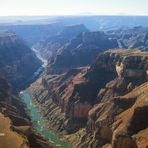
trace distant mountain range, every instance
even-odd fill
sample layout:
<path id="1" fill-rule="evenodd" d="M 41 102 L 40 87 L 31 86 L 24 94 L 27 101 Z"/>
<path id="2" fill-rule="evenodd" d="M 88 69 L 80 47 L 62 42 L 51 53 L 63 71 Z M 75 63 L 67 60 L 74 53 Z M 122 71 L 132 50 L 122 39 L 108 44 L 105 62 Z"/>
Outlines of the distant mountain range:
<path id="1" fill-rule="evenodd" d="M 82 16 L 24 16 L 4 17 L 0 17 L 0 24 L 7 25 L 18 25 L 44 24 L 49 24 L 58 22 L 64 25 L 79 24 L 84 24 L 89 30 L 94 31 L 101 29 L 106 29 L 106 30 L 110 29 L 114 29 L 126 27 L 142 26 L 146 26 L 148 23 L 148 16 L 108 16 L 102 16 L 90 15 L 86 16 L 80 15 Z"/>

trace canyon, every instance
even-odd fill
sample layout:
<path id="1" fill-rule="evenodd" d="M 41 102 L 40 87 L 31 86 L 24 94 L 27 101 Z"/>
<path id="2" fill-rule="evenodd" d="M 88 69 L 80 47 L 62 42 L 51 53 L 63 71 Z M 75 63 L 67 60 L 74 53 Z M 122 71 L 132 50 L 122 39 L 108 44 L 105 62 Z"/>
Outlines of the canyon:
<path id="1" fill-rule="evenodd" d="M 147 26 L 120 28 L 114 29 L 95 30 L 89 27 L 89 23 L 85 25 L 81 23 L 74 25 L 69 23 L 67 19 L 60 18 L 61 22 L 46 24 L 27 24 L 0 25 L 0 120 L 2 124 L 0 124 L 0 147 L 10 147 L 10 143 L 15 147 L 47 148 L 54 147 L 71 148 L 82 148 L 86 147 L 95 148 L 148 148 L 148 122 L 147 118 L 148 108 L 148 101 L 147 97 L 148 83 L 147 85 L 148 77 L 148 30 Z M 76 18 L 72 21 L 79 22 L 80 20 Z"/>
<path id="2" fill-rule="evenodd" d="M 59 75 L 46 73 L 29 87 L 28 91 L 32 93 L 33 99 L 40 106 L 45 118 L 50 126 L 52 125 L 56 130 L 67 134 L 68 139 L 72 139 L 72 143 L 75 140 L 74 147 L 77 142 L 77 147 L 87 147 L 88 145 L 94 147 L 103 147 L 107 144 L 108 147 L 122 147 L 139 147 L 137 137 L 142 138 L 145 142 L 148 135 L 142 135 L 145 137 L 139 137 L 139 133 L 142 132 L 146 133 L 147 129 L 145 129 L 148 124 L 146 117 L 147 112 L 145 106 L 147 101 L 146 97 L 147 81 L 147 52 L 142 52 L 139 50 L 115 49 L 117 50 L 113 50 L 107 51 L 98 56 L 97 62 L 90 67 L 85 67 L 73 69 L 65 73 Z M 73 138 L 76 132 L 80 136 L 77 140 Z M 137 131 L 133 131 L 137 127 L 141 127 Z M 148 144 L 144 143 L 141 147 Z M 141 101 L 141 104 L 137 102 Z M 140 107 L 136 106 L 140 104 Z M 136 126 L 135 128 L 131 127 Z M 137 110 L 139 110 L 137 114 Z"/>

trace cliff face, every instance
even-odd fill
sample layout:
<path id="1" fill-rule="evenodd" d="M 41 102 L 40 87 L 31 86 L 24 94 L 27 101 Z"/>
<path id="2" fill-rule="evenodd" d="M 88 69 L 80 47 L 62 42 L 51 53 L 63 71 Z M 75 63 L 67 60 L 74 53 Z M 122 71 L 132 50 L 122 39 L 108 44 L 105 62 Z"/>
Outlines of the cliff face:
<path id="1" fill-rule="evenodd" d="M 26 45 L 22 39 L 21 39 L 14 33 L 3 30 L 1 30 L 0 33 L 0 75 L 8 80 L 11 84 L 17 88 L 23 84 L 23 82 L 27 81 L 29 77 L 31 77 L 34 72 L 41 66 L 41 62 L 38 60 L 32 50 Z"/>
<path id="2" fill-rule="evenodd" d="M 82 74 L 79 76 L 76 75 L 82 70 L 80 69 L 72 69 L 74 70 L 70 70 L 68 73 L 61 75 L 45 75 L 37 81 L 32 84 L 29 89 L 29 90 L 32 94 L 34 99 L 38 105 L 40 104 L 43 110 L 44 114 L 48 119 L 49 125 L 55 125 L 56 129 L 62 131 L 72 132 L 72 131 L 77 129 L 80 127 L 84 126 L 85 122 L 87 118 L 87 113 L 91 107 L 91 106 L 88 102 L 82 103 L 78 100 L 77 101 L 76 99 L 74 103 L 74 98 L 77 99 L 77 96 L 79 96 L 78 92 L 81 88 L 79 90 L 79 86 L 82 87 L 84 80 L 80 78 Z M 73 83 L 72 79 L 74 78 L 72 77 L 76 77 L 77 81 L 78 82 L 73 84 Z M 85 67 L 82 71 L 85 73 L 86 69 Z M 79 94 L 81 95 L 85 95 L 84 92 L 83 94 Z M 82 109 L 82 108 L 86 110 L 82 110 Z M 72 125 L 74 126 L 69 126 Z"/>
<path id="3" fill-rule="evenodd" d="M 94 62 L 96 57 L 98 53 L 104 50 L 110 49 L 118 47 L 117 41 L 114 39 L 109 38 L 104 32 L 84 32 L 79 35 L 66 45 L 62 48 L 56 57 L 49 65 L 49 72 L 53 73 L 66 71 L 67 69 L 84 66 L 91 64 Z"/>
<path id="4" fill-rule="evenodd" d="M 140 50 L 131 50 L 127 51 L 125 50 L 119 51 L 115 50 L 111 52 L 112 56 L 115 60 L 116 57 L 118 59 L 115 64 L 115 66 L 114 66 L 117 73 L 117 77 L 113 80 L 107 83 L 104 89 L 103 87 L 100 92 L 98 94 L 98 98 L 102 101 L 109 99 L 107 98 L 109 97 L 113 97 L 117 96 L 122 95 L 130 91 L 135 87 L 141 84 L 147 80 L 147 53 L 145 52 L 141 53 Z M 105 53 L 108 54 L 108 53 L 109 52 Z"/>
<path id="5" fill-rule="evenodd" d="M 0 78 L 0 131 L 1 135 L 0 142 L 0 147 L 10 148 L 9 147 L 15 148 L 24 147 L 26 148 L 31 147 L 29 148 L 36 147 L 41 147 L 45 148 L 50 147 L 50 144 L 44 139 L 39 135 L 35 133 L 32 131 L 31 126 L 30 119 L 26 114 L 24 109 L 25 107 L 21 99 L 19 98 L 18 98 L 12 94 L 10 86 L 7 82 L 7 81 L 2 78 Z"/>
<path id="6" fill-rule="evenodd" d="M 81 127 L 84 127 L 86 124 L 88 112 L 97 101 L 98 103 L 97 95 L 100 89 L 105 86 L 106 83 L 111 80 L 115 78 L 116 74 L 116 72 L 114 66 L 114 62 L 110 62 L 113 60 L 112 59 L 111 57 L 108 61 L 109 55 L 109 54 L 104 55 L 102 53 L 99 57 L 99 59 L 98 64 L 91 67 L 84 67 L 72 69 L 68 71 L 68 72 L 61 75 L 52 75 L 46 74 L 36 82 L 32 84 L 29 90 L 33 95 L 38 104 L 40 104 L 44 108 L 44 112 L 46 112 L 46 116 L 48 116 L 48 120 L 50 120 L 50 107 L 51 102 L 52 102 L 58 105 L 61 109 L 61 111 L 65 113 L 65 117 L 63 117 L 63 122 L 60 128 L 60 130 L 64 129 L 68 132 L 74 132 L 72 131 L 77 130 Z"/>
<path id="7" fill-rule="evenodd" d="M 147 68 L 148 70 L 147 61 L 147 53 L 142 53 L 139 51 L 133 51 L 129 52 L 122 50 L 124 51 L 115 51 L 111 52 L 113 57 L 119 56 L 120 57 L 116 64 L 117 78 L 113 80 L 106 84 L 105 88 L 101 89 L 98 95 L 98 99 L 100 100 L 100 103 L 95 105 L 89 112 L 89 118 L 87 126 L 87 131 L 93 133 L 101 148 L 105 144 L 110 143 L 114 148 L 125 147 L 146 147 L 147 143 L 147 129 L 148 121 L 144 117 L 147 113 L 147 105 L 146 100 L 147 92 L 146 94 L 147 86 Z M 141 143 L 138 142 L 141 137 Z M 141 132 L 146 134 L 140 135 Z M 99 140 L 103 141 L 99 144 Z"/>
<path id="8" fill-rule="evenodd" d="M 81 33 L 83 32 L 87 32 L 88 31 L 86 27 L 84 25 L 80 24 L 81 25 L 75 25 L 67 26 L 63 27 L 63 29 L 55 34 L 50 34 L 49 37 L 46 38 L 35 45 L 33 46 L 40 52 L 41 56 L 42 56 L 47 59 L 51 61 L 53 61 L 50 59 L 57 55 L 57 53 L 61 50 L 62 46 L 63 46 L 76 36 Z"/>
<path id="9" fill-rule="evenodd" d="M 129 93 L 123 96 L 111 98 L 111 97 L 106 101 L 102 103 L 95 105 L 89 112 L 89 117 L 88 124 L 87 128 L 88 132 L 92 132 L 95 136 L 96 140 L 102 140 L 102 143 L 98 144 L 101 146 L 105 144 L 110 143 L 114 148 L 125 147 L 131 148 L 132 147 L 134 148 L 138 147 L 143 148 L 141 147 L 146 147 L 148 143 L 147 134 L 147 128 L 148 122 L 146 118 L 145 117 L 148 111 L 147 108 L 147 98 L 146 100 L 147 92 L 147 83 L 144 83 Z"/>
<path id="10" fill-rule="evenodd" d="M 119 49 L 117 50 L 110 50 L 100 54 L 99 55 L 94 64 L 89 67 L 84 67 L 72 69 L 67 72 L 60 75 L 50 75 L 49 73 L 45 73 L 40 79 L 32 84 L 28 90 L 31 92 L 36 103 L 40 106 L 44 113 L 44 116 L 47 120 L 50 126 L 54 126 L 56 130 L 75 134 L 67 136 L 69 140 L 74 138 L 78 147 L 92 146 L 93 147 L 111 147 L 115 148 L 124 147 L 140 147 L 147 145 L 147 119 L 145 117 L 147 113 L 147 105 L 146 101 L 147 91 L 147 74 L 148 64 L 147 62 L 148 56 L 147 52 L 142 52 L 139 50 L 127 50 Z M 84 130 L 79 130 L 84 127 Z"/>

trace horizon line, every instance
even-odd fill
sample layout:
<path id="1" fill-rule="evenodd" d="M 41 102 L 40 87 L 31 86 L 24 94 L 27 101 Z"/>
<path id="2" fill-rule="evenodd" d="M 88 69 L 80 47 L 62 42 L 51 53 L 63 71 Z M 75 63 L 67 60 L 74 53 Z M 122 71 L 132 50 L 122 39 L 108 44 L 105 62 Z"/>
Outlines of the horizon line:
<path id="1" fill-rule="evenodd" d="M 48 14 L 50 15 L 46 14 L 44 15 L 0 15 L 0 17 L 60 17 L 65 16 L 63 17 L 67 16 L 66 17 L 72 16 L 76 17 L 74 16 L 83 16 L 81 17 L 90 16 L 133 16 L 144 17 L 148 17 L 148 15 L 144 15 L 130 14 L 111 14 L 113 15 L 107 14 L 85 14 L 87 15 L 83 14 L 78 15 L 80 14 L 75 14 L 65 15 L 67 14 L 59 15 L 52 15 Z"/>

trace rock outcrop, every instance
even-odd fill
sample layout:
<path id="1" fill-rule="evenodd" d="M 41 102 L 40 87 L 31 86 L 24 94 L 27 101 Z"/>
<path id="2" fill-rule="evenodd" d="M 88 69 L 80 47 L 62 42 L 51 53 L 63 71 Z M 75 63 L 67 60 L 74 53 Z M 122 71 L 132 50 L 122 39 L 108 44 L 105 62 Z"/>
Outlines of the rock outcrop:
<path id="1" fill-rule="evenodd" d="M 131 147 L 135 148 L 140 147 L 146 147 L 148 138 L 146 138 L 147 134 L 147 127 L 148 123 L 147 118 L 145 118 L 146 115 L 148 111 L 147 108 L 147 98 L 146 100 L 148 86 L 147 88 L 147 82 L 146 82 L 133 90 L 129 93 L 124 96 L 116 97 L 112 98 L 112 99 L 102 103 L 94 106 L 89 112 L 89 118 L 88 125 L 87 129 L 95 134 L 96 139 L 100 140 L 101 138 L 103 142 L 99 145 L 101 146 L 107 143 L 111 143 L 113 148 L 126 147 L 131 148 Z M 141 136 L 141 141 L 146 141 L 142 143 L 138 141 L 139 136 Z M 145 132 L 145 135 L 142 136 L 140 134 L 141 132 Z M 136 139 L 137 136 L 138 138 Z"/>
<path id="2" fill-rule="evenodd" d="M 133 137 L 136 133 L 142 130 L 146 130 L 148 123 L 145 117 L 147 113 L 147 105 L 146 100 L 147 92 L 146 94 L 147 84 L 147 74 L 146 72 L 148 68 L 147 65 L 147 60 L 148 56 L 146 52 L 134 51 L 133 50 L 129 51 L 124 50 L 118 51 L 114 50 L 112 51 L 106 52 L 106 54 L 110 53 L 114 57 L 118 57 L 116 68 L 117 72 L 117 78 L 107 83 L 105 88 L 101 89 L 98 95 L 98 99 L 101 101 L 97 104 L 89 111 L 89 119 L 87 125 L 87 131 L 93 133 L 96 139 L 97 140 L 102 142 L 97 144 L 101 147 L 109 142 L 113 148 L 126 147 L 139 147 L 140 145 Z"/>
<path id="3" fill-rule="evenodd" d="M 147 59 L 148 61 L 147 52 L 142 52 L 139 50 L 128 50 L 130 51 L 123 50 L 119 51 L 115 50 L 111 52 L 112 56 L 112 57 L 117 58 L 118 56 L 118 59 L 115 64 L 116 71 L 117 73 L 117 77 L 113 80 L 107 83 L 105 87 L 106 88 L 102 88 L 98 95 L 99 100 L 103 101 L 108 100 L 108 97 L 115 97 L 121 95 L 123 95 L 130 91 L 137 86 L 147 81 L 147 70 L 148 66 Z M 108 54 L 108 52 L 105 53 Z"/>

